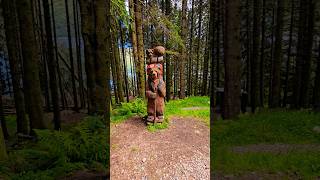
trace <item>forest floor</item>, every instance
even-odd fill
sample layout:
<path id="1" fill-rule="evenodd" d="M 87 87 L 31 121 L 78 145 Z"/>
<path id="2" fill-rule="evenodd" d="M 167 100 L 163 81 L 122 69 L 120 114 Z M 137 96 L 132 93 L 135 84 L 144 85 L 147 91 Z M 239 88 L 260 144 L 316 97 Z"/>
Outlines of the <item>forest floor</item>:
<path id="1" fill-rule="evenodd" d="M 191 97 L 184 100 L 174 100 L 166 104 L 166 117 L 170 120 L 162 125 L 154 126 L 145 124 L 142 117 L 145 112 L 145 105 L 143 101 L 137 103 L 123 104 L 120 111 L 114 113 L 112 120 L 111 131 L 111 152 L 110 156 L 111 166 L 111 179 L 199 179 L 210 179 L 210 171 L 209 116 L 209 106 L 207 97 Z M 120 119 L 119 115 L 127 119 Z M 141 114 L 133 116 L 132 111 L 136 114 Z M 140 106 L 141 102 L 144 105 Z"/>
<path id="2" fill-rule="evenodd" d="M 61 121 L 62 131 L 53 131 L 52 118 L 52 113 L 45 113 L 45 118 L 49 128 L 48 130 L 36 130 L 37 139 L 28 139 L 22 140 L 17 138 L 16 134 L 16 120 L 14 115 L 10 115 L 6 116 L 6 120 L 10 136 L 10 139 L 6 142 L 9 155 L 9 161 L 0 162 L 0 179 L 24 180 L 32 179 L 37 180 L 47 179 L 45 180 L 57 179 L 80 180 L 90 180 L 107 179 L 106 170 L 110 164 L 106 164 L 109 154 L 109 147 L 106 140 L 109 137 L 103 121 L 98 117 L 90 117 L 84 112 L 77 113 L 70 110 L 61 111 Z"/>
<path id="3" fill-rule="evenodd" d="M 117 124 L 111 127 L 111 179 L 162 179 L 209 179 L 210 175 L 209 140 L 209 127 L 202 122 L 193 118 L 183 117 L 171 117 L 169 127 L 165 129 L 154 132 L 148 131 L 141 117 L 134 117 L 120 124 Z"/>

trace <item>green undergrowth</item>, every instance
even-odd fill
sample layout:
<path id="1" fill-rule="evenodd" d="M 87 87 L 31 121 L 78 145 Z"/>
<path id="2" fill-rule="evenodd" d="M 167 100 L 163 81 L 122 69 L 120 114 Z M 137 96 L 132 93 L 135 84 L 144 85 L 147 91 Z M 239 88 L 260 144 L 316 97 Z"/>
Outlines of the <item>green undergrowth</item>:
<path id="1" fill-rule="evenodd" d="M 147 130 L 151 132 L 154 132 L 158 130 L 165 129 L 169 127 L 169 119 L 166 117 L 162 123 L 157 123 L 153 125 L 152 123 L 151 123 L 147 125 Z"/>
<path id="2" fill-rule="evenodd" d="M 243 146 L 255 144 L 294 144 L 292 145 L 303 144 L 307 145 L 313 144 L 320 145 L 320 134 L 313 130 L 315 127 L 320 126 L 320 114 L 316 114 L 308 111 L 288 111 L 284 110 L 268 111 L 266 110 L 255 115 L 241 115 L 239 119 L 227 121 L 218 121 L 213 124 L 211 130 L 211 156 L 213 171 L 220 172 L 224 174 L 240 174 L 252 172 L 271 173 L 275 173 L 295 174 L 306 179 L 314 179 L 320 176 L 320 152 L 313 150 L 302 151 L 294 150 L 283 153 L 250 152 L 236 153 L 231 151 L 232 146 Z"/>
<path id="3" fill-rule="evenodd" d="M 136 115 L 140 116 L 144 116 L 146 114 L 147 110 L 147 108 L 146 101 L 138 98 L 131 102 L 127 103 L 120 103 L 122 104 L 118 107 L 112 110 L 111 118 L 111 122 L 114 123 L 120 123 L 127 119 Z"/>
<path id="4" fill-rule="evenodd" d="M 199 119 L 203 121 L 209 126 L 209 118 L 210 114 L 209 109 L 209 97 L 199 97 L 193 96 L 195 97 L 188 97 L 184 99 L 175 100 L 171 100 L 166 103 L 165 110 L 165 122 L 161 124 L 152 125 L 148 125 L 147 128 L 149 131 L 153 132 L 157 130 L 164 129 L 168 127 L 170 123 L 169 124 L 170 117 L 174 116 L 185 117 L 191 117 Z M 141 99 L 137 99 L 133 101 L 128 103 L 123 103 L 118 107 L 112 110 L 111 123 L 120 123 L 132 117 L 137 115 L 143 117 L 147 115 L 147 108 L 146 100 Z"/>
<path id="5" fill-rule="evenodd" d="M 101 172 L 106 171 L 109 167 L 109 145 L 106 143 L 109 138 L 108 132 L 104 123 L 99 117 L 88 117 L 79 123 L 66 131 L 40 130 L 35 130 L 37 136 L 37 140 L 30 140 L 22 142 L 14 142 L 17 144 L 8 148 L 9 156 L 9 160 L 5 162 L 0 162 L 0 178 L 17 180 L 58 179 L 63 177 L 77 170 L 88 169 Z M 8 124 L 12 123 L 9 117 Z"/>

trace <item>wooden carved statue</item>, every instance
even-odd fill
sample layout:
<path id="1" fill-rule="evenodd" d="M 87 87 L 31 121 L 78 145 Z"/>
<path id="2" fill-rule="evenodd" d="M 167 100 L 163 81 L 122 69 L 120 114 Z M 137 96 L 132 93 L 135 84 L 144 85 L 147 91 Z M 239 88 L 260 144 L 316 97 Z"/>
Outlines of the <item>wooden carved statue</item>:
<path id="1" fill-rule="evenodd" d="M 164 98 L 166 94 L 166 90 L 165 83 L 163 79 L 163 60 L 164 62 L 163 56 L 165 52 L 165 51 L 164 47 L 160 46 L 158 46 L 152 49 L 149 49 L 146 51 L 147 55 L 147 78 L 146 91 L 146 95 L 148 99 L 147 110 L 148 113 L 147 122 L 159 123 L 163 122 L 164 118 L 164 113 L 165 103 Z"/>

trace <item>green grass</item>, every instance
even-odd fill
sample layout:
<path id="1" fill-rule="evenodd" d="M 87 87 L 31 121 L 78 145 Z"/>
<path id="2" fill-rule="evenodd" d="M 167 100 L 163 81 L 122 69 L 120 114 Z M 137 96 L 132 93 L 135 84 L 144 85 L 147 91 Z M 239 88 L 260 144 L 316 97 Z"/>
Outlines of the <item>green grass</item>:
<path id="1" fill-rule="evenodd" d="M 165 129 L 169 127 L 169 121 L 167 117 L 166 117 L 164 121 L 162 122 L 164 123 L 157 123 L 153 125 L 152 123 L 148 124 L 147 126 L 147 130 L 151 132 L 154 132 L 158 130 Z"/>
<path id="2" fill-rule="evenodd" d="M 289 144 L 320 144 L 320 134 L 311 130 L 316 126 L 320 126 L 320 115 L 305 111 L 284 111 L 279 110 L 275 111 L 265 111 L 255 115 L 241 115 L 239 119 L 232 121 L 218 121 L 213 124 L 211 130 L 212 156 L 211 156 L 213 171 L 220 172 L 226 174 L 240 174 L 253 171 L 258 172 L 262 172 L 275 173 L 279 172 L 288 173 L 294 173 L 307 179 L 312 179 L 320 176 L 320 151 L 315 152 L 291 151 L 285 154 L 250 152 L 238 154 L 230 151 L 231 146 L 243 146 L 253 144 L 274 144 L 278 143 Z"/>
<path id="3" fill-rule="evenodd" d="M 152 132 L 158 130 L 167 128 L 169 125 L 170 117 L 174 116 L 185 117 L 193 117 L 203 121 L 209 126 L 209 97 L 188 97 L 184 99 L 175 100 L 171 100 L 167 103 L 165 107 L 165 122 L 161 124 L 157 124 L 155 125 L 151 124 L 147 126 L 147 129 Z M 137 115 L 142 117 L 147 115 L 146 102 L 147 100 L 137 99 L 133 101 L 128 103 L 122 103 L 120 107 L 116 108 L 112 111 L 111 122 L 114 123 L 120 123 L 128 119 L 133 116 Z M 195 110 L 191 109 L 183 109 L 186 108 L 192 108 L 195 107 L 200 108 Z"/>

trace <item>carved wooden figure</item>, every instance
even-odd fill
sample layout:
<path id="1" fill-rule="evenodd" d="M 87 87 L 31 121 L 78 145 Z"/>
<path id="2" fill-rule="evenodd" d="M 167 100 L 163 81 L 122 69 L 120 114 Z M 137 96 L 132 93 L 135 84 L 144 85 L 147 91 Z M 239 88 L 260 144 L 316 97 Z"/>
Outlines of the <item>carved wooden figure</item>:
<path id="1" fill-rule="evenodd" d="M 165 103 L 164 98 L 166 94 L 166 90 L 165 83 L 163 79 L 163 56 L 165 52 L 165 51 L 164 47 L 160 46 L 151 49 L 146 50 L 148 58 L 147 63 L 147 78 L 146 91 L 146 95 L 148 99 L 147 110 L 148 114 L 147 121 L 150 122 L 163 122 L 164 118 L 164 113 Z"/>

